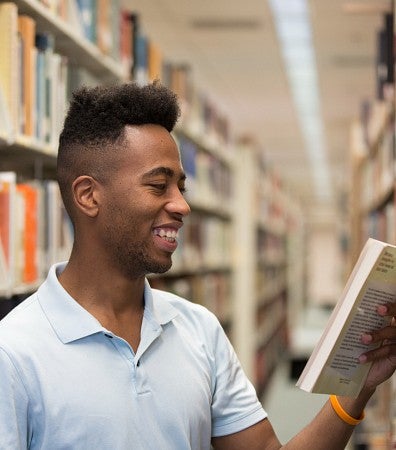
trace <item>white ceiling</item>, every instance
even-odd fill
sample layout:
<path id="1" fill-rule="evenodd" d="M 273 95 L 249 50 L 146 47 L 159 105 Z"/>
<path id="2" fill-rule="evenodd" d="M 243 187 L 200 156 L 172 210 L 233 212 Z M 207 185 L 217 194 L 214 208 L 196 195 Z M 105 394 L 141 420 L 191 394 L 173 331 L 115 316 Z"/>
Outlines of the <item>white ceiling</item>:
<path id="1" fill-rule="evenodd" d="M 209 94 L 223 113 L 229 118 L 233 135 L 248 134 L 254 136 L 293 193 L 301 199 L 303 205 L 326 214 L 337 204 L 338 192 L 344 190 L 348 180 L 348 150 L 349 128 L 352 120 L 357 117 L 363 100 L 375 98 L 376 93 L 375 69 L 376 53 L 376 34 L 383 24 L 382 10 L 386 7 L 390 10 L 392 1 L 368 0 L 359 0 L 353 3 L 378 7 L 376 12 L 361 12 L 349 13 L 345 12 L 346 0 L 308 0 L 318 73 L 327 155 L 334 195 L 332 201 L 325 202 L 316 197 L 311 168 L 306 153 L 285 71 L 274 24 L 268 2 L 264 0 L 124 0 L 124 4 L 139 14 L 141 27 L 150 39 L 157 43 L 166 59 L 177 62 L 185 62 L 191 64 L 194 84 Z M 192 25 L 198 21 L 207 22 L 214 19 L 251 22 L 251 27 L 233 27 L 201 28 Z"/>

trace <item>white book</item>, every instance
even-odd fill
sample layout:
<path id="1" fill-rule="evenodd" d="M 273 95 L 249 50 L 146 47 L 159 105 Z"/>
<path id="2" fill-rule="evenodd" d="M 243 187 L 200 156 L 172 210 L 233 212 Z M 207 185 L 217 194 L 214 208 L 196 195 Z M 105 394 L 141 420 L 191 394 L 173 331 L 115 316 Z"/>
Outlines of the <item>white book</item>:
<path id="1" fill-rule="evenodd" d="M 371 365 L 358 363 L 358 359 L 361 354 L 380 345 L 376 344 L 366 345 L 361 343 L 361 335 L 372 330 L 377 330 L 385 326 L 389 319 L 379 316 L 377 312 L 377 306 L 396 300 L 396 246 L 370 238 L 363 249 L 321 337 L 306 365 L 297 383 L 300 388 L 309 392 L 342 395 L 356 397 L 363 386 Z"/>

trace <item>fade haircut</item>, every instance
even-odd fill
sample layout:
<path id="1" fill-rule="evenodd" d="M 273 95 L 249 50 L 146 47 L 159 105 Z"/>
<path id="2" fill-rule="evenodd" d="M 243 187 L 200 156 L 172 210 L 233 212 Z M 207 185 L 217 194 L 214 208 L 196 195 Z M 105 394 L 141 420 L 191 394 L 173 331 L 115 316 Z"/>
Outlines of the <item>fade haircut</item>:
<path id="1" fill-rule="evenodd" d="M 103 182 L 107 176 L 111 176 L 111 169 L 117 167 L 117 150 L 123 148 L 125 126 L 130 125 L 156 124 L 162 126 L 171 132 L 175 125 L 180 114 L 180 110 L 176 95 L 166 87 L 156 81 L 143 86 L 133 82 L 109 86 L 83 87 L 74 91 L 59 140 L 57 164 L 57 177 L 63 201 L 66 209 L 73 221 L 73 206 L 71 187 L 74 180 L 81 175 L 90 175 Z"/>

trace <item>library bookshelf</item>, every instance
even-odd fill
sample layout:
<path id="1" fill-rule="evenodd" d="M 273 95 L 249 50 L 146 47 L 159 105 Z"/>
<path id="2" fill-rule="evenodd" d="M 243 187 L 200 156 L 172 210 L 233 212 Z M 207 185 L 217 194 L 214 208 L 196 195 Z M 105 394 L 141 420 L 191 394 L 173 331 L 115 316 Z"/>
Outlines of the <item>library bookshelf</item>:
<path id="1" fill-rule="evenodd" d="M 289 328 L 288 317 L 289 302 L 292 298 L 289 294 L 290 281 L 294 284 L 295 292 L 299 291 L 299 286 L 303 279 L 303 272 L 297 275 L 290 273 L 302 264 L 291 267 L 289 263 L 295 245 L 292 240 L 298 235 L 300 242 L 302 226 L 301 213 L 276 174 L 265 159 L 262 149 L 250 139 L 243 139 L 239 142 L 236 154 L 236 165 L 239 169 L 236 174 L 234 203 L 234 256 L 233 260 L 234 274 L 233 295 L 234 309 L 233 333 L 235 345 L 246 371 L 254 382 L 259 395 L 264 392 L 272 373 L 282 356 L 287 353 Z M 250 335 L 245 330 L 255 330 Z"/>

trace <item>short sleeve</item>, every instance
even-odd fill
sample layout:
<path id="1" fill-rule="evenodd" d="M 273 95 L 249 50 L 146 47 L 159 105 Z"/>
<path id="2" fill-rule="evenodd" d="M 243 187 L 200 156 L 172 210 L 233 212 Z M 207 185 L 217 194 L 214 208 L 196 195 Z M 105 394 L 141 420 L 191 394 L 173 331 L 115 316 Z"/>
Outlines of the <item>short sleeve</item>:
<path id="1" fill-rule="evenodd" d="M 216 329 L 214 343 L 215 367 L 215 380 L 214 391 L 212 401 L 212 436 L 215 437 L 231 434 L 243 430 L 268 417 L 257 397 L 256 391 L 251 383 L 246 376 L 232 346 L 220 325 Z"/>
<path id="2" fill-rule="evenodd" d="M 27 424 L 28 406 L 28 401 L 27 394 L 13 363 L 8 355 L 4 350 L 0 348 L 0 431 L 1 441 L 0 446 L 1 450 L 26 450 L 28 447 L 28 428 Z"/>

